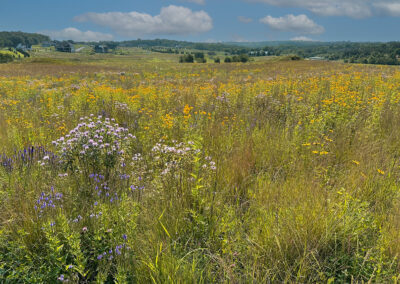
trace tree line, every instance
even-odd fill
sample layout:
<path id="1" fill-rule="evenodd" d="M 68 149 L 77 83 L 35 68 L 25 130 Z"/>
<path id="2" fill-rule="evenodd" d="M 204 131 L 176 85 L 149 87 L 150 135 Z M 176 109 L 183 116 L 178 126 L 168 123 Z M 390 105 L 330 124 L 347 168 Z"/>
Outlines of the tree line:
<path id="1" fill-rule="evenodd" d="M 349 63 L 377 64 L 392 65 L 399 65 L 400 49 L 400 42 L 376 43 L 369 42 L 367 43 L 343 42 L 295 42 L 291 43 L 285 43 L 275 46 L 267 46 L 263 48 L 253 49 L 250 53 L 251 56 L 265 56 L 265 54 L 278 56 L 291 54 L 295 54 L 304 58 L 317 57 L 321 57 L 327 60 L 342 60 Z"/>
<path id="2" fill-rule="evenodd" d="M 45 35 L 35 33 L 13 32 L 7 32 L 3 31 L 5 32 L 0 32 L 0 46 L 1 48 L 8 47 L 17 47 L 18 43 L 26 46 L 36 45 L 46 41 L 50 41 L 49 37 Z"/>

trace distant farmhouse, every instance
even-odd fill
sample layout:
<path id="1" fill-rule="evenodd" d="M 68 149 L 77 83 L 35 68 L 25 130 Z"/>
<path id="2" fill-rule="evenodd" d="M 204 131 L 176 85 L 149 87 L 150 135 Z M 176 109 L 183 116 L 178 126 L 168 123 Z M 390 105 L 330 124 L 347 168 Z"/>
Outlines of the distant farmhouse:
<path id="1" fill-rule="evenodd" d="M 69 42 L 64 41 L 62 42 L 58 42 L 56 45 L 56 51 L 62 52 L 66 52 L 71 53 L 75 52 L 75 48 L 73 44 Z"/>
<path id="2" fill-rule="evenodd" d="M 108 47 L 104 45 L 95 45 L 94 49 L 95 53 L 108 53 Z"/>

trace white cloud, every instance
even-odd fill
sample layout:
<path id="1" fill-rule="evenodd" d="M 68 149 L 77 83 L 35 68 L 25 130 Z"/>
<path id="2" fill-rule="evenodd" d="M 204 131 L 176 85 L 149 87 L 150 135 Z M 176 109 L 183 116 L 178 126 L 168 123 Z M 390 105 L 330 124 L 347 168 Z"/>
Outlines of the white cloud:
<path id="1" fill-rule="evenodd" d="M 253 19 L 251 18 L 246 17 L 242 16 L 239 16 L 238 19 L 240 22 L 245 23 L 249 23 L 253 21 Z"/>
<path id="2" fill-rule="evenodd" d="M 300 15 L 296 16 L 291 14 L 283 17 L 275 18 L 269 15 L 261 19 L 260 18 L 260 22 L 266 24 L 271 28 L 276 30 L 283 31 L 299 33 L 306 34 L 320 34 L 325 31 L 323 27 L 317 24 L 312 20 L 305 15 Z"/>
<path id="3" fill-rule="evenodd" d="M 88 13 L 75 17 L 75 20 L 81 22 L 91 22 L 98 25 L 110 28 L 117 33 L 124 36 L 158 35 L 184 35 L 201 33 L 206 32 L 212 29 L 213 25 L 211 17 L 204 11 L 199 11 L 195 12 L 185 7 L 171 5 L 167 7 L 163 7 L 159 15 L 153 16 L 145 13 L 133 12 L 126 13 L 120 12 L 96 13 Z"/>
<path id="4" fill-rule="evenodd" d="M 71 27 L 65 29 L 57 31 L 46 31 L 40 32 L 47 35 L 54 39 L 61 40 L 67 40 L 82 41 L 86 42 L 91 41 L 104 41 L 111 40 L 113 39 L 113 35 L 109 34 L 91 31 L 81 31 L 75 28 Z"/>
<path id="5" fill-rule="evenodd" d="M 314 41 L 314 40 L 308 37 L 304 36 L 299 36 L 291 38 L 291 41 Z"/>
<path id="6" fill-rule="evenodd" d="M 380 14 L 387 15 L 395 17 L 400 17 L 400 3 L 396 2 L 378 2 L 380 3 L 375 3 L 374 6 Z"/>
<path id="7" fill-rule="evenodd" d="M 249 2 L 259 2 L 264 3 L 275 6 L 293 7 L 297 7 L 304 8 L 316 14 L 324 16 L 345 16 L 355 18 L 363 18 L 371 16 L 373 15 L 372 9 L 373 3 L 378 3 L 382 1 L 378 0 L 246 0 Z"/>
<path id="8" fill-rule="evenodd" d="M 196 4 L 203 5 L 205 4 L 205 0 L 181 0 L 184 2 L 194 3 Z"/>

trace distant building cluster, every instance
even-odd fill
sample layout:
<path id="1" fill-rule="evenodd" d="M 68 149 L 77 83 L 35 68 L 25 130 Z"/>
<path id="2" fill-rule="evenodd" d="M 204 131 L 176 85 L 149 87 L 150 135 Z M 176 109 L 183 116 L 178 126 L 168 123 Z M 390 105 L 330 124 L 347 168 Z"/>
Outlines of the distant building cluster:
<path id="1" fill-rule="evenodd" d="M 73 44 L 69 42 L 63 41 L 64 42 L 60 42 L 55 45 L 56 51 L 62 52 L 66 52 L 71 53 L 75 52 L 75 48 Z"/>

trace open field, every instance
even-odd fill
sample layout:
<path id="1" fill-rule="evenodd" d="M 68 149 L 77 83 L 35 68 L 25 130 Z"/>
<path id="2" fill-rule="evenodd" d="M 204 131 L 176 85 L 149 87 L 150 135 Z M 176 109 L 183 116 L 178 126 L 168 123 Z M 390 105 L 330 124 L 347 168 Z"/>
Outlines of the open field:
<path id="1" fill-rule="evenodd" d="M 211 283 L 267 283 L 298 282 L 302 283 L 397 282 L 400 274 L 400 87 L 400 70 L 396 67 L 354 65 L 329 62 L 264 60 L 243 64 L 178 64 L 178 56 L 134 50 L 128 55 L 103 55 L 44 53 L 19 62 L 0 64 L 0 283 L 55 283 L 59 280 L 71 283 Z"/>

